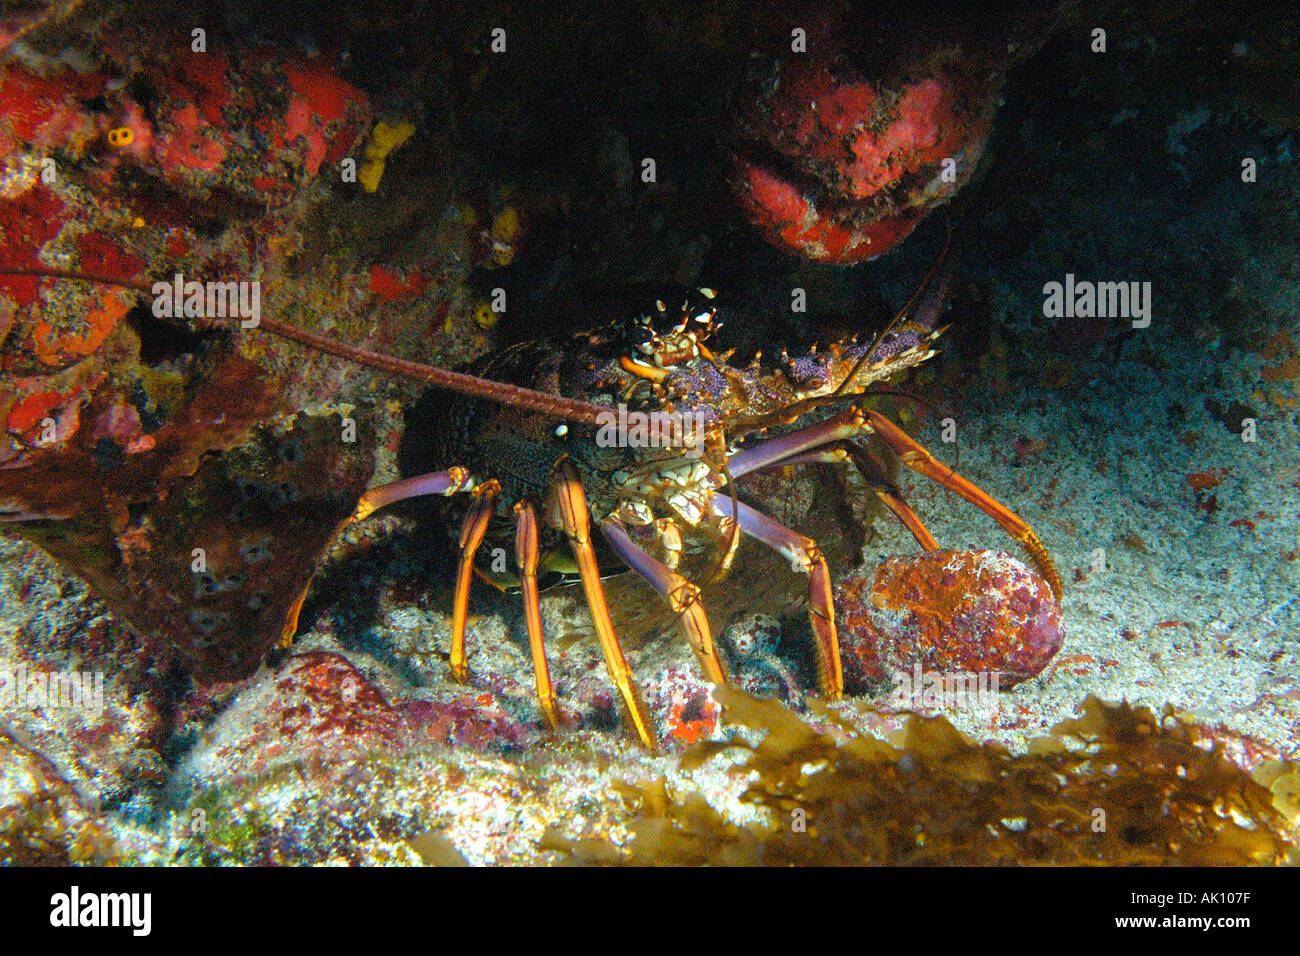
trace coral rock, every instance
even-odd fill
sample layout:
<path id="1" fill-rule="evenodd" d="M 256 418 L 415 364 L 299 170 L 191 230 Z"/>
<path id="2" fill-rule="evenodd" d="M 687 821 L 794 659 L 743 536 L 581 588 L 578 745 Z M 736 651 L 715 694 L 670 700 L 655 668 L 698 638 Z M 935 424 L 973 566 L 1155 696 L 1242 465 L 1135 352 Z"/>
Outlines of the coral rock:
<path id="1" fill-rule="evenodd" d="M 0 865 L 51 866 L 78 863 L 101 865 L 120 862 L 120 853 L 101 816 L 60 773 L 54 764 L 42 754 L 25 746 L 0 727 L 0 765 L 7 771 L 0 783 Z"/>
<path id="2" fill-rule="evenodd" d="M 187 769 L 198 779 L 217 780 L 225 777 L 263 774 L 286 764 L 305 765 L 328 776 L 327 764 L 347 765 L 360 754 L 401 753 L 428 744 L 501 751 L 510 749 L 531 735 L 529 730 L 472 694 L 457 694 L 444 700 L 392 700 L 359 666 L 338 652 L 309 651 L 292 656 L 273 672 L 263 671 L 244 688 L 236 704 L 227 709 L 207 733 L 207 746 L 196 753 Z"/>
<path id="3" fill-rule="evenodd" d="M 853 263 L 877 257 L 907 236 L 929 210 L 949 199 L 972 174 L 989 133 L 1001 79 L 991 81 L 956 55 L 936 56 L 896 90 L 870 81 L 839 62 L 785 63 L 778 80 L 742 120 L 742 136 L 760 145 L 755 155 L 771 150 L 793 164 L 800 182 L 814 183 L 810 189 L 748 155 L 740 157 L 732 184 L 749 217 L 770 242 L 818 262 Z"/>
<path id="4" fill-rule="evenodd" d="M 877 689 L 891 682 L 894 672 L 910 672 L 916 665 L 929 672 L 999 673 L 999 686 L 1004 690 L 1040 673 L 1061 647 L 1064 635 L 1060 608 L 1046 580 L 1005 552 L 941 550 L 905 558 L 889 558 L 870 580 L 856 572 L 839 581 L 835 599 L 840 627 L 846 686 Z"/>

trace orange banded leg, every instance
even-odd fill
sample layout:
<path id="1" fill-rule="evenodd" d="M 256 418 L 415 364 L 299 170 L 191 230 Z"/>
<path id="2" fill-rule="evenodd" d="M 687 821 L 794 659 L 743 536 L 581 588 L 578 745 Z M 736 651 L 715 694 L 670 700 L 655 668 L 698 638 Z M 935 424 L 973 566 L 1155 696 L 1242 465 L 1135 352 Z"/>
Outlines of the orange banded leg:
<path id="1" fill-rule="evenodd" d="M 611 519 L 601 524 L 601 531 L 613 549 L 625 563 L 651 584 L 674 612 L 678 614 L 684 631 L 699 660 L 708 680 L 716 684 L 726 683 L 726 677 L 714 645 L 708 620 L 699 598 L 699 588 L 649 554 L 632 540 L 623 524 L 616 519 Z"/>
<path id="2" fill-rule="evenodd" d="M 911 534 L 924 550 L 929 551 L 938 550 L 939 544 L 919 517 L 895 490 L 879 486 L 872 486 L 873 491 L 881 502 L 885 504 Z"/>
<path id="3" fill-rule="evenodd" d="M 989 515 L 1026 549 L 1059 600 L 1063 589 L 1052 559 L 1032 528 L 1027 522 L 984 491 L 939 462 L 923 447 L 892 422 L 878 413 L 868 410 L 866 414 L 869 426 L 899 457 L 905 465 L 963 498 Z"/>
<path id="4" fill-rule="evenodd" d="M 648 713 L 641 701 L 614 630 L 590 537 L 590 523 L 585 495 L 576 471 L 569 461 L 561 461 L 553 480 L 554 493 L 562 523 L 578 566 L 583 587 L 610 675 L 624 702 L 639 739 L 647 749 L 656 750 L 655 739 Z"/>
<path id="5" fill-rule="evenodd" d="M 539 558 L 538 532 L 536 514 L 532 504 L 520 502 L 513 507 L 516 518 L 516 559 L 519 567 L 526 623 L 535 674 L 536 693 L 546 721 L 552 730 L 560 728 L 553 686 L 544 649 L 536 572 Z"/>
<path id="6" fill-rule="evenodd" d="M 840 441 L 829 447 L 801 453 L 779 461 L 769 467 L 782 467 L 810 463 L 840 463 L 851 460 L 874 493 L 890 510 L 925 550 L 938 550 L 938 543 L 920 518 L 906 502 L 897 488 L 889 479 L 883 466 L 865 449 L 850 441 Z"/>
<path id="7" fill-rule="evenodd" d="M 366 491 L 360 498 L 352 514 L 341 522 L 331 539 L 335 539 L 350 524 L 364 519 L 383 507 L 409 498 L 434 495 L 450 496 L 473 487 L 474 482 L 469 470 L 461 466 L 453 466 L 445 470 L 417 476 L 377 486 Z M 297 630 L 298 620 L 310 586 L 310 579 L 290 606 L 280 640 L 280 647 L 289 647 Z"/>
<path id="8" fill-rule="evenodd" d="M 729 572 L 739 548 L 740 534 L 733 519 L 720 515 L 719 522 L 719 531 L 720 539 L 726 542 L 725 549 L 722 553 L 713 579 L 727 574 Z"/>
<path id="9" fill-rule="evenodd" d="M 809 574 L 809 618 L 817 645 L 819 680 L 822 692 L 830 700 L 837 700 L 843 695 L 843 680 L 829 570 L 816 542 L 788 528 L 742 502 L 736 502 L 737 512 L 732 514 L 733 502 L 721 495 L 715 495 L 712 504 L 715 512 L 735 519 L 741 530 L 777 551 L 789 560 L 793 570 Z"/>
<path id="10" fill-rule="evenodd" d="M 464 683 L 468 676 L 465 647 L 469 595 L 473 572 L 474 556 L 486 533 L 499 491 L 499 484 L 494 479 L 473 489 L 475 499 L 462 524 L 458 544 L 458 557 L 455 583 L 453 593 L 453 615 L 450 660 L 451 677 L 458 683 Z"/>
<path id="11" fill-rule="evenodd" d="M 855 442 L 844 442 L 844 447 L 857 469 L 876 495 L 891 511 L 926 551 L 938 550 L 938 543 L 920 518 L 904 500 L 900 491 L 889 478 L 884 466 L 874 454 Z"/>

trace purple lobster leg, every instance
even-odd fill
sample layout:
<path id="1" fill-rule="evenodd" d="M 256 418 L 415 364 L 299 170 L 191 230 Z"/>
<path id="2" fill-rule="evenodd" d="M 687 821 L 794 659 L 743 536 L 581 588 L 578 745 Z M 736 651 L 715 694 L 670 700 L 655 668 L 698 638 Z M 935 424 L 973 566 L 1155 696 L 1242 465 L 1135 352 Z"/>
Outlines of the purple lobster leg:
<path id="1" fill-rule="evenodd" d="M 809 464 L 833 464 L 845 462 L 848 458 L 846 453 L 836 448 L 821 448 L 815 450 L 802 452 L 774 462 L 757 470 L 765 470 Z"/>
<path id="2" fill-rule="evenodd" d="M 5 506 L 0 506 L 0 522 L 11 522 L 15 523 L 48 520 L 62 520 L 72 516 L 74 512 L 70 510 L 66 512 L 43 512 L 23 511 Z"/>
<path id="3" fill-rule="evenodd" d="M 473 488 L 474 482 L 468 470 L 460 466 L 454 466 L 446 470 L 417 476 L 377 486 L 368 490 L 361 496 L 353 513 L 340 524 L 335 536 L 351 523 L 365 519 L 376 511 L 391 504 L 410 498 L 432 495 L 448 496 Z M 310 581 L 290 606 L 280 640 L 280 646 L 289 647 L 297 630 L 299 616 L 310 586 Z"/>
<path id="4" fill-rule="evenodd" d="M 815 541 L 791 530 L 746 504 L 715 494 L 712 501 L 713 510 L 720 515 L 736 520 L 741 530 L 777 551 L 789 560 L 795 571 L 809 574 L 809 619 L 817 642 L 819 678 L 823 694 L 834 701 L 843 694 L 843 680 L 828 566 Z"/>
<path id="5" fill-rule="evenodd" d="M 468 470 L 459 466 L 454 466 L 446 470 L 420 475 L 371 488 L 363 494 L 349 522 L 361 520 L 387 506 L 406 499 L 425 496 L 450 496 L 473 487 L 474 482 Z"/>
<path id="6" fill-rule="evenodd" d="M 810 451 L 868 433 L 876 435 L 907 467 L 941 485 L 974 505 L 992 517 L 1028 551 L 1038 569 L 1059 598 L 1061 591 L 1060 579 L 1050 555 L 1028 523 L 990 495 L 937 460 L 930 453 L 895 424 L 877 412 L 852 407 L 827 420 L 756 445 L 732 456 L 728 463 L 733 478 L 783 462 Z M 885 500 L 924 547 L 932 549 L 938 546 L 900 497 L 895 494 Z M 851 441 L 846 447 L 869 481 L 875 483 L 872 473 L 883 476 L 883 471 L 866 456 L 854 453 Z"/>
<path id="7" fill-rule="evenodd" d="M 715 649 L 707 617 L 699 600 L 699 588 L 660 562 L 634 542 L 621 522 L 611 518 L 601 524 L 601 531 L 615 553 L 631 568 L 648 581 L 675 612 L 681 615 L 681 622 L 687 637 L 697 654 L 708 680 L 717 684 L 726 683 L 726 677 Z"/>
<path id="8" fill-rule="evenodd" d="M 728 470 L 733 478 L 780 463 L 796 455 L 839 441 L 859 436 L 866 431 L 864 414 L 857 407 L 851 407 L 821 422 L 794 431 L 780 437 L 760 442 L 733 455 L 728 461 Z"/>

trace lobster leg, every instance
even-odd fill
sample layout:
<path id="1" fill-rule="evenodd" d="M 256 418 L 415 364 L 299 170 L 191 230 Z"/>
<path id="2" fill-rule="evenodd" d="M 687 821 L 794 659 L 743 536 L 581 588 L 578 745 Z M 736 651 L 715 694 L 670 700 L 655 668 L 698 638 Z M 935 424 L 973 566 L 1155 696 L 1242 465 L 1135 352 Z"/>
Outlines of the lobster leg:
<path id="1" fill-rule="evenodd" d="M 613 549 L 625 563 L 649 582 L 680 618 L 684 630 L 701 663 L 708 680 L 715 684 L 726 683 L 726 677 L 714 645 L 708 620 L 699 599 L 700 589 L 649 554 L 632 540 L 623 524 L 616 519 L 610 519 L 601 524 L 601 531 Z"/>
<path id="2" fill-rule="evenodd" d="M 847 441 L 841 444 L 859 472 L 875 494 L 894 514 L 926 551 L 938 550 L 938 543 L 920 518 L 903 499 L 901 492 L 890 479 L 884 467 L 875 455 L 857 443 Z"/>
<path id="3" fill-rule="evenodd" d="M 1058 598 L 1061 593 L 1061 582 L 1050 556 L 1030 525 L 987 493 L 939 462 L 923 447 L 892 422 L 877 412 L 852 407 L 826 420 L 743 450 L 731 457 L 728 466 L 733 477 L 789 461 L 807 452 L 870 432 L 875 434 L 910 468 L 957 494 L 989 515 L 1026 549 Z M 898 495 L 882 498 L 925 547 L 933 547 L 934 539 Z"/>
<path id="4" fill-rule="evenodd" d="M 716 494 L 711 502 L 716 513 L 736 519 L 741 530 L 777 551 L 789 560 L 794 570 L 809 574 L 809 618 L 817 644 L 819 678 L 823 694 L 834 701 L 843 694 L 843 680 L 828 566 L 816 543 L 811 539 L 797 533 L 742 502 L 737 502 L 734 514 L 732 500 Z"/>
<path id="5" fill-rule="evenodd" d="M 348 523 L 365 519 L 378 510 L 400 501 L 415 497 L 441 495 L 448 496 L 473 488 L 474 482 L 468 470 L 460 466 L 454 466 L 446 470 L 412 477 L 371 488 L 362 495 L 352 516 L 348 519 Z"/>
<path id="6" fill-rule="evenodd" d="M 469 471 L 461 466 L 453 466 L 445 470 L 416 476 L 368 489 L 361 497 L 352 514 L 341 523 L 335 533 L 334 538 L 353 522 L 363 520 L 378 510 L 389 505 L 409 498 L 432 495 L 450 496 L 473 487 L 474 483 Z M 290 606 L 280 640 L 280 647 L 289 647 L 297 630 L 299 617 L 310 587 L 310 579 Z"/>
<path id="7" fill-rule="evenodd" d="M 867 410 L 865 414 L 871 430 L 910 468 L 963 498 L 989 515 L 1027 550 L 1059 600 L 1063 588 L 1051 557 L 1030 525 L 987 493 L 939 462 L 923 447 L 892 422 L 879 413 Z"/>
<path id="8" fill-rule="evenodd" d="M 553 686 L 544 650 L 536 572 L 539 554 L 537 519 L 533 506 L 526 502 L 519 502 L 513 507 L 516 518 L 516 558 L 520 571 L 525 617 L 534 667 L 536 690 L 541 708 L 549 726 L 554 730 L 560 728 Z"/>
<path id="9" fill-rule="evenodd" d="M 620 692 L 640 740 L 648 750 L 656 749 L 649 716 L 639 696 L 613 627 L 590 536 L 590 525 L 585 495 L 576 471 L 568 460 L 563 460 L 553 478 L 555 496 L 562 523 L 577 562 L 583 587 L 612 680 Z"/>
<path id="10" fill-rule="evenodd" d="M 738 478 L 751 472 L 773 466 L 804 452 L 820 448 L 842 440 L 857 437 L 863 433 L 866 419 L 862 410 L 853 406 L 823 421 L 759 443 L 738 452 L 728 460 L 728 470 L 733 478 Z"/>
<path id="11" fill-rule="evenodd" d="M 452 641 L 450 655 L 450 667 L 452 678 L 459 683 L 464 683 L 468 676 L 465 647 L 469 595 L 473 572 L 473 558 L 486 533 L 499 491 L 499 485 L 494 479 L 473 489 L 475 499 L 462 524 L 458 545 L 458 557 L 453 599 Z"/>
<path id="12" fill-rule="evenodd" d="M 851 460 L 873 492 L 890 510 L 926 551 L 937 550 L 939 545 L 924 523 L 905 501 L 897 488 L 889 479 L 883 467 L 865 448 L 848 441 L 840 441 L 831 446 L 811 451 L 803 452 L 777 462 L 772 467 L 785 467 L 793 465 L 815 463 L 840 463 Z"/>

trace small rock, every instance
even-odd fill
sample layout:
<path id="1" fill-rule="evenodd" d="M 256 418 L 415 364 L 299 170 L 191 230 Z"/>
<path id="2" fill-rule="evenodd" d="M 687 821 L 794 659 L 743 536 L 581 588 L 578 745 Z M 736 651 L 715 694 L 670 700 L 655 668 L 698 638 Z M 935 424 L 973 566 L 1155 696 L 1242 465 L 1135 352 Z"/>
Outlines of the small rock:
<path id="1" fill-rule="evenodd" d="M 905 558 L 890 558 L 876 571 L 872 582 L 856 571 L 838 582 L 835 598 L 847 689 L 861 691 L 890 685 L 895 671 L 910 672 L 916 666 L 935 672 L 999 673 L 999 687 L 1006 690 L 1039 673 L 1061 648 L 1064 636 L 1060 608 L 1046 580 L 1005 552 L 940 550 Z"/>

